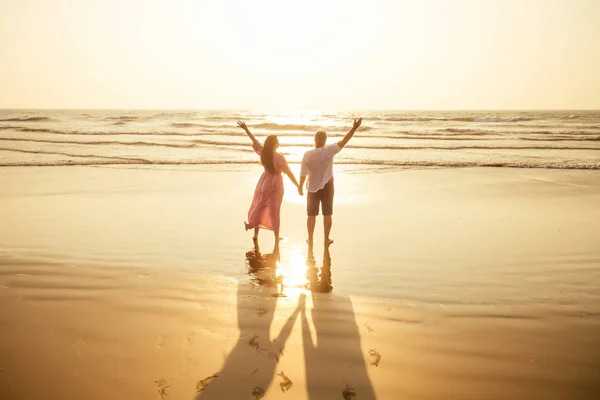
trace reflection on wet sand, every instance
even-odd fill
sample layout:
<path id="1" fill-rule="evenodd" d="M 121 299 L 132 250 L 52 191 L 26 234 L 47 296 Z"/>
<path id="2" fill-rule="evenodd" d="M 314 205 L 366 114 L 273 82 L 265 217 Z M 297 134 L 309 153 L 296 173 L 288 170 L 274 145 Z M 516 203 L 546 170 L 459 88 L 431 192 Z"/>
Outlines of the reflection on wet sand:
<path id="1" fill-rule="evenodd" d="M 296 267 L 303 269 L 302 265 L 280 266 L 280 250 L 276 247 L 272 253 L 262 254 L 256 240 L 252 249 L 246 253 L 246 260 L 251 280 L 238 284 L 238 323 L 240 332 L 238 340 L 219 372 L 198 382 L 197 388 L 198 392 L 197 399 L 246 398 L 257 400 L 262 399 L 267 393 L 276 373 L 280 380 L 279 389 L 283 392 L 295 389 L 293 382 L 297 377 L 287 375 L 282 371 L 277 370 L 277 366 L 284 355 L 283 351 L 297 317 L 301 316 L 302 344 L 301 351 L 304 355 L 307 398 L 312 399 L 342 398 L 348 400 L 359 399 L 377 399 L 368 374 L 351 299 L 332 295 L 331 253 L 327 246 L 324 251 L 322 268 L 318 268 L 311 245 L 306 258 L 306 275 L 308 282 L 297 289 L 296 271 L 290 271 Z M 297 305 L 276 338 L 270 340 L 270 332 L 278 300 L 285 292 L 286 273 L 294 289 L 289 294 L 308 289 L 311 293 L 312 309 L 305 310 L 305 293 L 299 293 Z"/>
<path id="2" fill-rule="evenodd" d="M 307 286 L 311 293 L 313 307 L 310 314 L 314 328 L 315 338 L 311 332 L 306 309 L 301 310 L 303 346 L 306 370 L 307 391 L 309 399 L 325 399 L 342 398 L 348 400 L 356 398 L 365 399 L 376 399 L 375 393 L 368 375 L 365 361 L 361 347 L 361 341 L 352 303 L 350 299 L 338 297 L 334 299 L 329 294 L 332 290 L 331 257 L 329 245 L 324 248 L 323 265 L 320 271 L 316 266 L 312 245 L 308 249 L 307 264 L 307 277 L 309 282 Z M 331 329 L 332 325 L 331 320 L 334 320 L 335 329 Z"/>
<path id="3" fill-rule="evenodd" d="M 333 288 L 332 284 L 331 269 L 331 258 L 329 246 L 326 246 L 324 250 L 323 263 L 321 270 L 316 267 L 316 261 L 314 257 L 313 247 L 311 244 L 308 249 L 308 253 L 306 261 L 307 269 L 307 278 L 308 282 L 306 288 L 313 292 L 327 293 L 331 292 Z"/>
<path id="4" fill-rule="evenodd" d="M 246 260 L 252 280 L 238 283 L 237 300 L 237 314 L 239 333 L 237 342 L 227 357 L 221 370 L 212 376 L 201 380 L 197 383 L 198 400 L 231 398 L 236 399 L 248 398 L 258 400 L 264 396 L 274 377 L 276 367 L 283 353 L 284 347 L 297 317 L 304 305 L 304 296 L 299 297 L 297 307 L 286 321 L 280 332 L 275 338 L 271 339 L 270 332 L 279 296 L 282 290 L 277 290 L 279 286 L 276 273 L 279 254 L 277 247 L 273 253 L 261 254 L 258 242 L 254 242 L 254 248 L 246 253 Z M 292 384 L 285 382 L 287 389 Z"/>
<path id="5" fill-rule="evenodd" d="M 280 260 L 280 254 L 278 246 L 270 253 L 261 253 L 259 244 L 257 239 L 253 239 L 254 247 L 246 253 L 246 263 L 248 267 L 248 273 L 253 283 L 266 287 L 277 287 L 279 282 L 277 277 L 277 265 Z"/>

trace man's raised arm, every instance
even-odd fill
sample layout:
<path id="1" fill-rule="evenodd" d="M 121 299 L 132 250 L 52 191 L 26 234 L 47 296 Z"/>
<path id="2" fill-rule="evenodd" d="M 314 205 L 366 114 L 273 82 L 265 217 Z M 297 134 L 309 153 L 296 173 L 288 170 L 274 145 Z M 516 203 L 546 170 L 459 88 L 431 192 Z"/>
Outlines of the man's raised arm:
<path id="1" fill-rule="evenodd" d="M 359 119 L 354 119 L 353 127 L 352 128 L 345 136 L 342 140 L 337 143 L 340 148 L 343 148 L 353 136 L 355 132 L 360 126 L 362 122 L 362 118 L 357 118 Z"/>

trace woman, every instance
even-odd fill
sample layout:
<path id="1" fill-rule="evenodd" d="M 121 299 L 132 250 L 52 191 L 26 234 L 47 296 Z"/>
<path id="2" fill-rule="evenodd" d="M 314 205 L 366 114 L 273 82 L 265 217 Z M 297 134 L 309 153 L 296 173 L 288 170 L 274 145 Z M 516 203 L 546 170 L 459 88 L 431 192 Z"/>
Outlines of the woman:
<path id="1" fill-rule="evenodd" d="M 280 210 L 284 192 L 283 179 L 281 173 L 284 172 L 294 184 L 298 188 L 298 182 L 289 168 L 286 160 L 284 156 L 276 152 L 279 145 L 278 139 L 276 135 L 271 135 L 267 137 L 263 147 L 256 139 L 249 130 L 245 122 L 239 120 L 237 126 L 243 129 L 252 141 L 254 150 L 261 158 L 261 163 L 264 167 L 264 171 L 257 184 L 255 191 L 253 200 L 248 215 L 248 223 L 245 224 L 247 230 L 254 228 L 254 239 L 258 239 L 258 235 L 260 228 L 274 231 L 276 246 L 279 241 L 280 219 Z"/>

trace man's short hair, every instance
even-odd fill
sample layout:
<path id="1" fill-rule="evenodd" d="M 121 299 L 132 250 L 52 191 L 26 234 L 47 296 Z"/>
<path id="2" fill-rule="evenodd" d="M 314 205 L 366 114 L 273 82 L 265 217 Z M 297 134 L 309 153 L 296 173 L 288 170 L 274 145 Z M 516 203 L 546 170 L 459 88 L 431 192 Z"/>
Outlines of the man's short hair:
<path id="1" fill-rule="evenodd" d="M 317 132 L 316 133 L 314 139 L 316 143 L 321 142 L 325 143 L 327 139 L 327 133 L 324 131 L 319 131 Z"/>

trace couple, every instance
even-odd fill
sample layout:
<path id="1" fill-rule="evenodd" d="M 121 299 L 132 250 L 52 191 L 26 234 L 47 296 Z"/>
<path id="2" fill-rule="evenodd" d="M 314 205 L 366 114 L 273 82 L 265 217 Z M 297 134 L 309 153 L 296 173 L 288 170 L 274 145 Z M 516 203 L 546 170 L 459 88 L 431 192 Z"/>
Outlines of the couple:
<path id="1" fill-rule="evenodd" d="M 319 131 L 314 135 L 315 148 L 306 152 L 302 160 L 300 178 L 300 184 L 290 170 L 284 156 L 276 152 L 279 145 L 277 135 L 269 135 L 262 146 L 249 130 L 245 122 L 239 121 L 238 126 L 243 129 L 252 141 L 255 152 L 260 156 L 264 171 L 257 184 L 251 206 L 248 215 L 248 221 L 245 225 L 247 230 L 254 229 L 254 239 L 258 238 L 260 228 L 274 231 L 276 247 L 280 239 L 279 235 L 280 225 L 280 210 L 284 192 L 282 172 L 286 174 L 298 189 L 298 193 L 302 196 L 305 182 L 308 177 L 307 190 L 307 219 L 308 243 L 312 246 L 316 217 L 321 206 L 324 219 L 324 230 L 325 246 L 329 245 L 334 242 L 330 238 L 332 222 L 334 190 L 333 167 L 333 157 L 347 144 L 361 124 L 362 118 L 354 119 L 353 126 L 341 141 L 326 146 L 327 134 L 323 131 Z"/>

